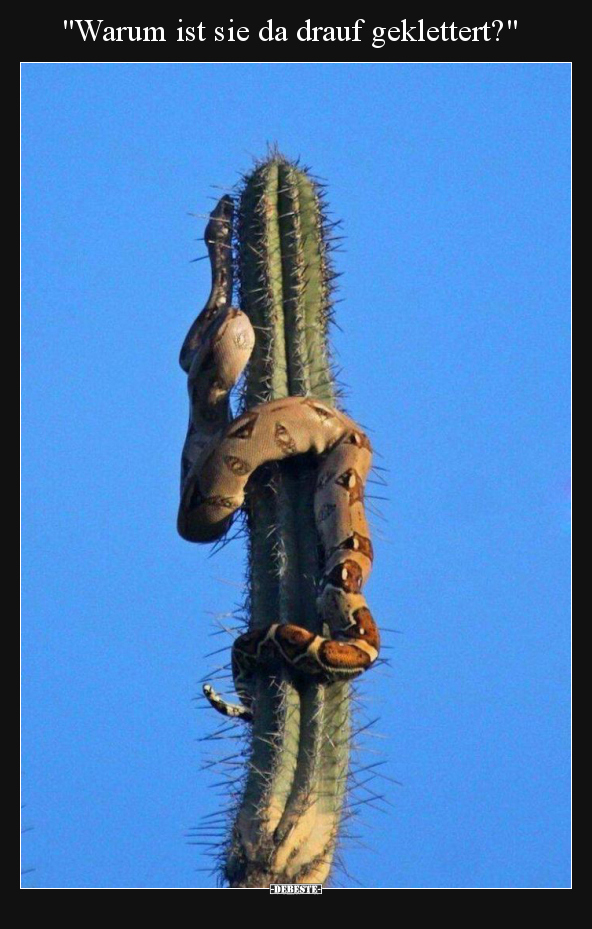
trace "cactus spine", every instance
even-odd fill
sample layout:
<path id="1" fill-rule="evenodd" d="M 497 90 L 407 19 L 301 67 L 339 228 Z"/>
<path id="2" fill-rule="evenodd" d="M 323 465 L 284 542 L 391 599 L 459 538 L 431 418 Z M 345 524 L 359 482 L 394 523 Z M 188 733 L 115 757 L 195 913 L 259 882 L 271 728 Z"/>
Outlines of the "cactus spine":
<path id="1" fill-rule="evenodd" d="M 276 674 L 262 671 L 257 681 L 257 711 L 252 728 L 249 767 L 224 866 L 225 877 L 232 886 L 264 886 L 271 881 L 323 882 L 330 871 L 341 814 L 349 760 L 349 687 L 347 683 L 318 684 L 278 664 Z M 242 399 L 244 407 L 292 395 L 307 395 L 336 406 L 336 394 L 328 348 L 332 274 L 321 190 L 308 173 L 275 152 L 244 179 L 239 205 L 237 250 L 241 308 L 250 318 L 258 338 L 246 377 Z M 322 634 L 316 606 L 316 585 L 323 571 L 313 507 L 316 462 L 300 457 L 260 469 L 250 481 L 246 505 L 249 540 L 249 623 L 253 630 L 275 622 L 292 622 Z"/>

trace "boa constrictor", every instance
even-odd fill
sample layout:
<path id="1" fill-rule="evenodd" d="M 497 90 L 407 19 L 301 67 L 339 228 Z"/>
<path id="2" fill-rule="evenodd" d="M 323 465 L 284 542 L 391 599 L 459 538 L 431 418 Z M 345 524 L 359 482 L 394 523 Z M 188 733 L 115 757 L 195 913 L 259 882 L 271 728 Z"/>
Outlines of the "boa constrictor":
<path id="1" fill-rule="evenodd" d="M 380 643 L 378 630 L 361 590 L 371 570 L 373 553 L 364 507 L 364 487 L 371 463 L 371 444 L 357 424 L 343 413 L 311 397 L 292 396 L 261 404 L 230 420 L 229 395 L 251 355 L 256 337 L 247 315 L 230 305 L 232 290 L 232 201 L 225 196 L 211 213 L 205 236 L 212 268 L 212 288 L 208 302 L 189 330 L 181 351 L 180 364 L 187 373 L 190 404 L 189 427 L 183 451 L 178 531 L 183 538 L 196 542 L 211 542 L 223 536 L 244 501 L 247 479 L 263 464 L 310 452 L 318 456 L 318 472 L 314 501 L 315 518 L 325 560 L 317 604 L 322 621 L 330 635 L 317 635 L 298 625 L 270 622 L 268 627 L 240 635 L 233 644 L 232 663 L 235 688 L 244 706 L 228 704 L 208 684 L 203 689 L 211 704 L 225 715 L 252 718 L 253 709 L 249 681 L 256 667 L 280 657 L 292 668 L 325 681 L 351 679 L 370 667 L 378 657 Z"/>

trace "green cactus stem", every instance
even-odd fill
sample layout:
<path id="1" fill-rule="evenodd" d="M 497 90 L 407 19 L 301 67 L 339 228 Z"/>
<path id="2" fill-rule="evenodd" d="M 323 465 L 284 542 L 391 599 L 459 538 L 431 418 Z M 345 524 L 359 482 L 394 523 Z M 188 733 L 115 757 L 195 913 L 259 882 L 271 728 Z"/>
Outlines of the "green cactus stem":
<path id="1" fill-rule="evenodd" d="M 256 711 L 252 726 L 248 770 L 224 865 L 224 878 L 234 887 L 261 887 L 273 882 L 324 882 L 330 873 L 342 812 L 349 761 L 350 726 L 349 685 L 345 683 L 320 684 L 279 664 L 273 672 L 261 671 L 257 678 Z M 241 309 L 249 315 L 258 339 L 247 373 L 242 401 L 244 407 L 293 395 L 307 395 L 336 406 L 337 394 L 331 368 L 328 340 L 333 276 L 329 260 L 329 240 L 320 187 L 307 172 L 275 152 L 244 179 L 238 211 L 238 269 Z M 248 570 L 248 607 L 250 628 L 256 629 L 277 621 L 294 623 L 322 634 L 316 603 L 317 584 L 323 572 L 322 555 L 314 519 L 313 500 L 316 466 L 314 458 L 300 457 L 260 469 L 250 480 L 246 504 L 249 545 Z"/>

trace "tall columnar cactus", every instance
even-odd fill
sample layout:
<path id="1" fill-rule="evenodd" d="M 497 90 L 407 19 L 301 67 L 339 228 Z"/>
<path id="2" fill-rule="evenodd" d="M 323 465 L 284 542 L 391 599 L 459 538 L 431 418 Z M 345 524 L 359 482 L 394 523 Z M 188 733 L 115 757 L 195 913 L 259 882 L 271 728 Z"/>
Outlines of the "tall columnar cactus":
<path id="1" fill-rule="evenodd" d="M 249 771 L 226 862 L 225 875 L 231 885 L 255 886 L 277 881 L 323 882 L 330 870 L 346 785 L 350 736 L 348 682 L 321 684 L 311 680 L 297 680 L 285 666 L 274 678 L 259 674 L 256 700 L 259 710 L 254 721 Z M 257 338 L 244 389 L 244 407 L 292 395 L 308 395 L 335 406 L 336 394 L 328 348 L 332 272 L 330 267 L 327 229 L 321 192 L 309 174 L 276 154 L 245 178 L 239 205 L 238 238 L 240 305 L 252 321 Z M 294 623 L 321 634 L 316 599 L 322 568 L 313 504 L 316 461 L 301 456 L 256 472 L 251 481 L 247 501 L 249 541 L 249 622 L 253 630 L 274 621 Z"/>
<path id="2" fill-rule="evenodd" d="M 246 177 L 240 194 L 234 253 L 231 235 L 235 214 L 233 199 L 224 196 L 212 213 L 205 236 L 212 265 L 212 291 L 204 309 L 190 329 L 181 352 L 181 365 L 188 374 L 191 413 L 183 457 L 179 532 L 190 541 L 207 542 L 223 536 L 240 507 L 245 511 L 248 534 L 248 629 L 234 641 L 232 652 L 233 680 L 242 705 L 229 704 L 208 685 L 203 689 L 214 708 L 249 725 L 248 764 L 224 853 L 223 874 L 230 885 L 256 887 L 278 882 L 324 882 L 330 871 L 342 813 L 349 762 L 350 724 L 349 681 L 372 665 L 378 657 L 381 637 L 361 591 L 372 566 L 372 546 L 364 509 L 364 488 L 371 461 L 371 445 L 359 426 L 338 408 L 328 349 L 332 273 L 329 262 L 329 238 L 320 189 L 309 174 L 275 152 Z M 231 419 L 229 394 L 248 361 L 239 417 Z M 234 274 L 238 271 L 240 308 L 231 307 Z"/>

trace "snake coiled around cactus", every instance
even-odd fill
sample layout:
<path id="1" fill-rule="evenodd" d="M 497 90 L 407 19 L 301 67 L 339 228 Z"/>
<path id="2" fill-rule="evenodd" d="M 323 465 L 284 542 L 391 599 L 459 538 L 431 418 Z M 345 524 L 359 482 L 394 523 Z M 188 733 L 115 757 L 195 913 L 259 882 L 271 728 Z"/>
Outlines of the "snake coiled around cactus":
<path id="1" fill-rule="evenodd" d="M 232 648 L 232 665 L 235 688 L 244 706 L 228 705 L 207 684 L 204 691 L 214 707 L 227 715 L 250 719 L 255 712 L 249 683 L 254 669 L 279 658 L 296 671 L 329 682 L 354 678 L 376 662 L 381 644 L 378 629 L 361 591 L 372 568 L 372 544 L 364 507 L 364 489 L 372 458 L 371 444 L 357 423 L 336 408 L 308 396 L 292 396 L 258 405 L 231 419 L 229 396 L 255 348 L 255 332 L 247 315 L 232 305 L 232 200 L 225 196 L 213 211 L 205 233 L 212 270 L 212 289 L 207 303 L 191 327 L 181 350 L 180 364 L 187 373 L 190 404 L 189 427 L 183 451 L 178 529 L 182 537 L 193 542 L 213 542 L 225 534 L 243 503 L 248 479 L 261 466 L 305 454 L 313 454 L 318 464 L 313 511 L 325 562 L 316 602 L 325 634 L 318 635 L 298 625 L 271 621 L 267 627 L 239 635 Z"/>

